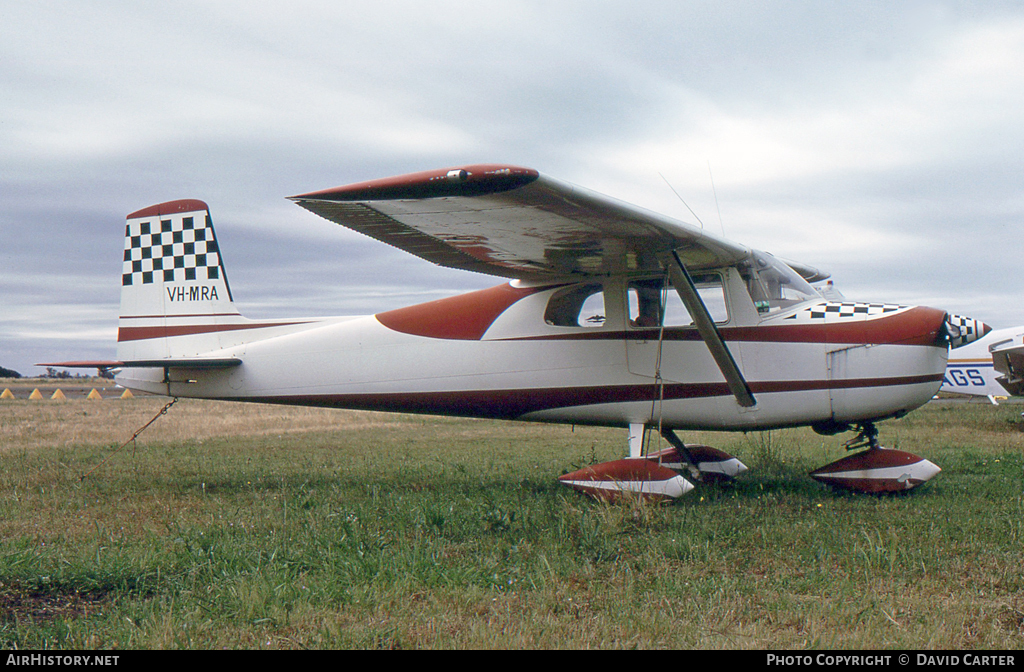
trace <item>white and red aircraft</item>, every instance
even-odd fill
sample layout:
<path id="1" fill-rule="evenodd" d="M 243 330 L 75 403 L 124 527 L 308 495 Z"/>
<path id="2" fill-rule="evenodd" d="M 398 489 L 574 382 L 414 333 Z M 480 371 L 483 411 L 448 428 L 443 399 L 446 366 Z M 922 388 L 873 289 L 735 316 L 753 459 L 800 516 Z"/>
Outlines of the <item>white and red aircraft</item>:
<path id="1" fill-rule="evenodd" d="M 680 222 L 524 168 L 502 165 L 472 165 L 376 180 L 291 197 L 309 211 L 435 263 L 511 279 L 493 288 L 369 316 L 273 320 L 246 320 L 235 307 L 206 203 L 180 199 L 128 214 L 116 362 L 57 363 L 118 366 L 117 381 L 127 388 L 170 396 L 622 427 L 628 428 L 630 457 L 562 476 L 564 482 L 591 493 L 637 493 L 673 497 L 693 487 L 666 464 L 698 478 L 728 477 L 745 469 L 732 455 L 679 441 L 676 430 L 760 430 L 809 425 L 822 434 L 860 431 L 847 446 L 868 448 L 811 475 L 842 487 L 870 491 L 906 489 L 929 479 L 939 468 L 916 456 L 879 447 L 875 422 L 903 415 L 927 402 L 941 386 L 949 349 L 973 340 L 989 328 L 934 308 L 827 300 L 807 283 L 829 277 L 811 267 L 783 261 Z M 668 450 L 650 450 L 645 438 L 654 428 L 672 444 Z"/>

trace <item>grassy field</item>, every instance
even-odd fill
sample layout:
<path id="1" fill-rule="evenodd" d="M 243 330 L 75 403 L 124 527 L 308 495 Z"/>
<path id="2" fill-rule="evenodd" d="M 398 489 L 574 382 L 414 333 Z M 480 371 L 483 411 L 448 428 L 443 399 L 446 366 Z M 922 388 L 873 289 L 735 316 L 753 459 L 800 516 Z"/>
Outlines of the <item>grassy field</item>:
<path id="1" fill-rule="evenodd" d="M 806 429 L 752 434 L 693 434 L 685 438 L 717 446 L 742 458 L 752 469 L 733 487 L 700 486 L 672 506 L 600 504 L 558 485 L 555 476 L 584 464 L 623 456 L 625 431 L 181 400 L 130 446 L 99 464 L 161 408 L 163 398 L 98 401 L 0 401 L 0 648 L 613 648 L 1021 648 L 1024 643 L 1024 432 L 1019 405 L 932 404 L 902 420 L 882 423 L 882 443 L 926 456 L 944 469 L 938 477 L 909 495 L 875 497 L 836 493 L 806 477 L 808 471 L 842 456 L 841 438 L 821 437 Z"/>

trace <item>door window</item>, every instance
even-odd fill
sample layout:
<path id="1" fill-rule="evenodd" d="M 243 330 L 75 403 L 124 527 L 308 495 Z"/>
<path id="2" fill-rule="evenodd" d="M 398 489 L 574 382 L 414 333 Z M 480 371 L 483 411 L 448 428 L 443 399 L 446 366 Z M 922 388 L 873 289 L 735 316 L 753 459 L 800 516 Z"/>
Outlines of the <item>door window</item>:
<path id="1" fill-rule="evenodd" d="M 694 321 L 672 284 L 664 276 L 634 280 L 629 283 L 628 298 L 628 310 L 630 325 L 634 327 L 647 328 L 660 326 L 664 314 L 664 327 L 682 327 L 694 325 Z M 713 320 L 717 323 L 727 322 L 729 318 L 728 309 L 722 277 L 716 273 L 692 276 L 695 285 L 700 296 Z"/>

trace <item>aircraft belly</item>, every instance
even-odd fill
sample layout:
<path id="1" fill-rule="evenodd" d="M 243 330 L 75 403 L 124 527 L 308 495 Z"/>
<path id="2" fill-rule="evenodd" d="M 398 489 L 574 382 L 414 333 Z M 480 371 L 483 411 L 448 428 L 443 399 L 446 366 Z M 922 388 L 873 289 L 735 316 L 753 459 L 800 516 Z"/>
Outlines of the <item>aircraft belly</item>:
<path id="1" fill-rule="evenodd" d="M 652 386 L 650 400 L 557 408 L 529 413 L 519 418 L 524 420 L 584 424 L 611 424 L 620 425 L 639 423 L 675 429 L 744 431 L 785 427 L 818 421 L 829 417 L 827 404 L 821 404 L 821 391 L 774 392 L 757 394 L 757 406 L 753 409 L 746 409 L 738 405 L 735 399 L 728 391 L 714 396 L 659 400 L 657 390 Z"/>

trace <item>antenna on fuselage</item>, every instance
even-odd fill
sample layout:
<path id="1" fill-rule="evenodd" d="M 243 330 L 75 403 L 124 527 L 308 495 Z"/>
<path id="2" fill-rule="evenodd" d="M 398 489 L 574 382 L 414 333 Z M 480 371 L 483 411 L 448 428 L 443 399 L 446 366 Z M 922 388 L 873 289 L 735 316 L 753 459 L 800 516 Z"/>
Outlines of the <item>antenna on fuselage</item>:
<path id="1" fill-rule="evenodd" d="M 710 161 L 708 159 L 708 163 L 709 175 L 711 180 L 711 184 L 714 196 L 722 233 L 723 238 L 725 238 L 724 225 L 721 214 L 719 203 L 717 196 L 717 192 L 714 184 L 713 175 L 711 169 Z"/>

